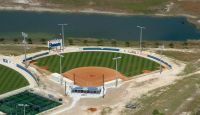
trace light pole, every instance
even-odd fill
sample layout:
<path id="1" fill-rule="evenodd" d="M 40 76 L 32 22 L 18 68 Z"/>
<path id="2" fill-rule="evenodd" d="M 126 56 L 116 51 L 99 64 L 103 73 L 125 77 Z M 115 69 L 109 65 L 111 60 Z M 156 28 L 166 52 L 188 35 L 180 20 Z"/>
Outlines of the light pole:
<path id="1" fill-rule="evenodd" d="M 142 51 L 142 41 L 143 33 L 143 29 L 145 29 L 145 27 L 143 26 L 137 26 L 140 30 L 140 54 Z"/>
<path id="2" fill-rule="evenodd" d="M 27 53 L 26 55 L 27 51 L 27 44 L 26 39 L 28 36 L 28 34 L 27 34 L 23 32 L 21 33 L 23 38 L 23 42 L 22 43 L 24 44 L 24 48 L 25 58 L 24 56 L 25 60 L 24 58 L 25 65 L 27 68 L 26 60 L 27 62 Z"/>
<path id="3" fill-rule="evenodd" d="M 56 54 L 60 57 L 60 69 L 59 67 L 60 71 L 60 76 L 61 76 L 60 80 L 61 86 L 63 81 L 62 70 L 62 59 L 64 56 L 60 54 Z"/>
<path id="4" fill-rule="evenodd" d="M 162 71 L 162 66 L 161 62 L 163 50 L 164 48 L 164 44 L 159 46 L 160 50 L 160 75 Z"/>
<path id="5" fill-rule="evenodd" d="M 26 107 L 30 106 L 27 104 L 19 104 L 17 105 L 24 108 L 24 115 L 26 115 Z"/>
<path id="6" fill-rule="evenodd" d="M 63 51 L 64 49 L 64 26 L 67 26 L 69 24 L 58 24 L 58 26 L 61 26 L 62 30 L 62 39 Z"/>
<path id="7" fill-rule="evenodd" d="M 117 72 L 118 70 L 118 60 L 122 58 L 120 57 L 116 57 L 112 59 L 115 60 L 116 70 L 116 88 L 118 84 L 118 82 Z"/>

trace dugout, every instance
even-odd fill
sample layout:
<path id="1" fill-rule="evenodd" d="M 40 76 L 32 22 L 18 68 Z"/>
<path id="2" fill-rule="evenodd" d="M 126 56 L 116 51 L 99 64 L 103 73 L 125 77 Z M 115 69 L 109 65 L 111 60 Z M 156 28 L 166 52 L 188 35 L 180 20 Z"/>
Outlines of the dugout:
<path id="1" fill-rule="evenodd" d="M 101 92 L 101 88 L 93 87 L 75 87 L 71 89 L 71 93 L 83 93 L 96 94 L 100 94 Z"/>

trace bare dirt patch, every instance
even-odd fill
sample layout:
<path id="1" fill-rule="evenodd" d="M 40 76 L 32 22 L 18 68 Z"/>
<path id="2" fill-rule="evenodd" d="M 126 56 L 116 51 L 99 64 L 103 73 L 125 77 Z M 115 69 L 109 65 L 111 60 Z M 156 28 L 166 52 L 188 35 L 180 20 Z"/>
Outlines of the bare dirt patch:
<path id="1" fill-rule="evenodd" d="M 200 6 L 199 8 L 200 4 L 200 1 L 197 0 L 193 1 L 189 0 L 191 1 L 182 1 L 179 3 L 180 5 L 183 9 L 185 11 L 192 13 L 196 13 L 200 12 Z"/>
<path id="2" fill-rule="evenodd" d="M 39 68 L 46 70 L 48 70 L 48 66 L 39 66 Z"/>
<path id="3" fill-rule="evenodd" d="M 91 108 L 86 109 L 91 112 L 96 112 L 97 110 L 97 108 L 95 108 L 91 107 Z"/>

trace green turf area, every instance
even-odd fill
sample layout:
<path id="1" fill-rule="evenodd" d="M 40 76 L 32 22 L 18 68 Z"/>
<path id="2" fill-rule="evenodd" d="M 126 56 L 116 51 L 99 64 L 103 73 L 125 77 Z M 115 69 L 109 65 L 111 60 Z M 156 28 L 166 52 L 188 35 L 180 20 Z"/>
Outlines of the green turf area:
<path id="1" fill-rule="evenodd" d="M 119 61 L 118 66 L 118 71 L 127 76 L 132 76 L 137 75 L 143 73 L 144 70 L 148 70 L 153 71 L 158 69 L 159 65 L 159 64 L 155 62 L 148 59 L 132 55 L 120 53 L 110 52 L 95 52 L 91 51 L 89 52 L 77 52 L 62 54 L 65 56 L 62 58 L 62 62 L 63 72 L 70 70 L 74 68 L 88 66 L 95 66 L 106 67 L 115 69 L 115 61 L 111 58 L 115 57 L 120 56 L 123 58 Z M 37 61 L 36 59 L 38 67 L 39 66 L 48 66 L 49 70 L 50 71 L 59 73 L 59 63 L 60 57 L 56 55 L 53 56 L 50 56 L 38 59 Z"/>
<path id="2" fill-rule="evenodd" d="M 48 2 L 53 3 L 61 4 L 65 6 L 79 8 L 90 8 L 108 10 L 117 10 L 121 11 L 136 12 L 143 12 L 145 13 L 155 11 L 159 8 L 157 7 L 163 6 L 163 4 L 171 0 L 47 0 Z"/>
<path id="3" fill-rule="evenodd" d="M 1 94 L 14 90 L 24 87 L 28 85 L 29 85 L 28 81 L 19 73 L 16 71 L 12 69 L 2 65 L 0 65 L 0 94 Z"/>
<path id="4" fill-rule="evenodd" d="M 18 106 L 18 104 L 27 104 L 28 106 L 26 108 L 26 115 L 34 115 L 47 110 L 55 107 L 61 105 L 61 103 L 56 102 L 43 97 L 37 95 L 26 91 L 26 92 L 21 93 L 4 99 L 2 100 L 0 100 L 0 111 L 1 111 L 8 114 L 9 115 L 23 115 L 24 110 L 23 107 Z"/>

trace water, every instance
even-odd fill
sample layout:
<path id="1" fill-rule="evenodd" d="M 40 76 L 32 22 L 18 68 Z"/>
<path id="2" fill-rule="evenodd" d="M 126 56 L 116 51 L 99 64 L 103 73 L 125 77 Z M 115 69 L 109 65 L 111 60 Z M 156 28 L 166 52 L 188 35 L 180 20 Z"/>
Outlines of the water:
<path id="1" fill-rule="evenodd" d="M 94 14 L 72 13 L 55 13 L 45 12 L 41 13 L 35 12 L 11 11 L 0 11 L 0 33 L 13 32 L 20 32 L 22 31 L 32 33 L 43 33 L 60 34 L 61 28 L 57 24 L 61 23 L 65 23 L 70 24 L 65 27 L 65 31 L 66 37 L 97 38 L 115 39 L 124 40 L 136 40 L 139 38 L 139 34 L 140 30 L 135 26 L 139 25 L 147 27 L 146 28 L 143 33 L 143 40 L 179 40 L 196 39 L 200 39 L 200 32 L 193 24 L 189 23 L 185 17 L 166 17 L 144 16 L 118 16 L 110 15 Z"/>

